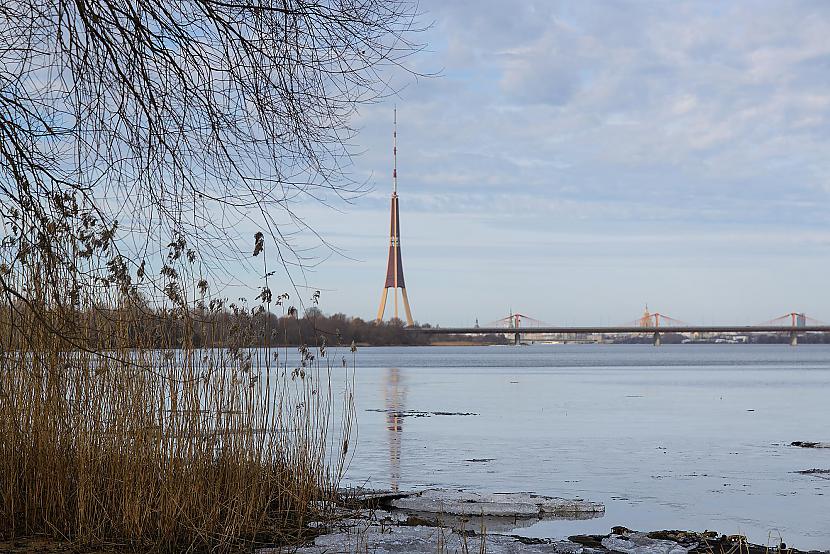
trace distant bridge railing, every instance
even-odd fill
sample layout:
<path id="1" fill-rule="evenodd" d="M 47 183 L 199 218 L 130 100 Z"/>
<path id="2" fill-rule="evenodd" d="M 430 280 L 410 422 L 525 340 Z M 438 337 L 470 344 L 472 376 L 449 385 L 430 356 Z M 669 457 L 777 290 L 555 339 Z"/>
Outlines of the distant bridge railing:
<path id="1" fill-rule="evenodd" d="M 830 325 L 789 326 L 775 325 L 750 325 L 746 326 L 726 325 L 705 326 L 701 325 L 688 325 L 684 326 L 572 326 L 525 327 L 515 328 L 493 327 L 445 327 L 407 328 L 407 331 L 415 333 L 438 334 L 510 334 L 519 333 L 523 335 L 534 334 L 593 334 L 638 333 L 643 334 L 656 333 L 787 333 L 830 332 Z"/>

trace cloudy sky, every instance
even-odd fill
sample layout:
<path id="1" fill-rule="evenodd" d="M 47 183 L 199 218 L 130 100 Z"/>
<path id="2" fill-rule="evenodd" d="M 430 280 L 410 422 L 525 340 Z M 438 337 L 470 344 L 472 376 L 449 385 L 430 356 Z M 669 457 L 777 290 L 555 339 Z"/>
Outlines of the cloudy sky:
<path id="1" fill-rule="evenodd" d="M 441 73 L 434 79 L 395 75 L 399 96 L 361 110 L 353 177 L 369 180 L 375 191 L 339 213 L 306 205 L 308 220 L 346 255 L 330 257 L 307 276 L 309 284 L 323 290 L 322 309 L 371 318 L 376 312 L 385 272 L 391 178 L 391 128 L 393 103 L 398 106 L 399 174 L 404 268 L 415 320 L 446 325 L 493 321 L 513 309 L 552 324 L 622 323 L 637 318 L 646 303 L 652 309 L 692 323 L 756 323 L 796 309 L 830 322 L 830 2 L 651 2 L 453 1 L 429 0 L 421 3 L 425 22 L 435 22 L 421 37 L 428 50 L 408 61 L 415 71 Z"/>

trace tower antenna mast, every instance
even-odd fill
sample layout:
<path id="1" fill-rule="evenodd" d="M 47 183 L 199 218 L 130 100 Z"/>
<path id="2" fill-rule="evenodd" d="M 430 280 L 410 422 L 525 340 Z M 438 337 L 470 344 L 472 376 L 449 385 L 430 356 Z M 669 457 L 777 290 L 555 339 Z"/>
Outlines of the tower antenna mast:
<path id="1" fill-rule="evenodd" d="M 396 107 L 393 108 L 393 194 L 397 196 L 397 130 L 396 132 L 397 127 Z"/>

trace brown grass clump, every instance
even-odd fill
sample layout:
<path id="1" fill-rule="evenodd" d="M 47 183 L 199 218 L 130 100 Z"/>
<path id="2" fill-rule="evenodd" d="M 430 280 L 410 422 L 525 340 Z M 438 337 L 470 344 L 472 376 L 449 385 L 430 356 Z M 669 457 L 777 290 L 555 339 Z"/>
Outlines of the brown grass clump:
<path id="1" fill-rule="evenodd" d="M 174 303 L 157 322 L 127 291 L 101 293 L 87 286 L 81 299 L 70 302 L 57 301 L 39 263 L 30 263 L 16 274 L 3 267 L 5 281 L 15 279 L 32 293 L 24 298 L 7 299 L 0 311 L 0 541 L 41 535 L 89 547 L 171 551 L 228 550 L 259 544 L 293 544 L 308 538 L 308 523 L 329 516 L 346 456 L 353 412 L 350 390 L 343 391 L 342 408 L 334 409 L 341 398 L 332 391 L 332 366 L 325 348 L 301 349 L 296 363 L 288 364 L 289 351 L 213 346 L 239 343 L 247 325 L 266 309 L 228 308 L 220 301 L 190 309 L 184 302 Z M 227 311 L 236 321 L 227 333 L 199 320 L 199 312 Z M 201 337 L 198 349 L 190 339 L 197 325 Z M 179 322 L 174 339 L 169 328 L 171 318 Z M 71 275 L 67 275 L 66 290 L 76 290 Z"/>

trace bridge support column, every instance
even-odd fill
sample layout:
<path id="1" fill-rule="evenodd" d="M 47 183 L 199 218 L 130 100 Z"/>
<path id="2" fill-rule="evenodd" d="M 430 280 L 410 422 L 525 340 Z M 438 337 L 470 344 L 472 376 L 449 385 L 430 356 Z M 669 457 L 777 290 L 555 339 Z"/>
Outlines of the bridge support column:
<path id="1" fill-rule="evenodd" d="M 656 348 L 657 347 L 661 346 L 662 341 L 661 340 L 661 334 L 658 332 L 654 332 L 653 337 L 653 344 Z"/>
<path id="2" fill-rule="evenodd" d="M 790 334 L 790 346 L 797 346 L 798 342 L 798 337 L 796 331 L 791 331 Z"/>
<path id="3" fill-rule="evenodd" d="M 521 343 L 520 332 L 519 334 L 518 332 L 514 334 L 514 344 L 515 346 L 519 346 Z"/>

